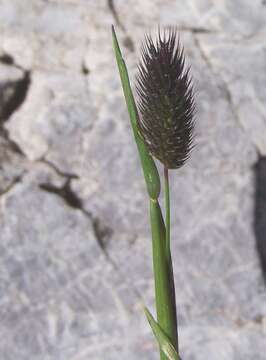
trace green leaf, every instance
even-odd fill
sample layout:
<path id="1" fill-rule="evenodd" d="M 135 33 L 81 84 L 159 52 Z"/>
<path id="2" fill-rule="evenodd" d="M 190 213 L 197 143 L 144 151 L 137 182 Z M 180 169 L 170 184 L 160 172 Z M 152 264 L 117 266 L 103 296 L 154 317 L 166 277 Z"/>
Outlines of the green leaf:
<path id="1" fill-rule="evenodd" d="M 123 90 L 132 127 L 140 158 L 146 183 L 147 189 L 149 196 L 153 199 L 158 199 L 160 192 L 160 178 L 155 163 L 153 159 L 150 155 L 140 134 L 138 130 L 137 122 L 138 114 L 134 98 L 130 84 L 129 78 L 127 70 L 118 42 L 115 31 L 112 25 L 113 48 L 114 47 L 115 54 L 118 67 Z"/>
<path id="2" fill-rule="evenodd" d="M 178 354 L 174 347 L 171 343 L 168 337 L 164 332 L 157 322 L 155 320 L 147 308 L 145 306 L 144 311 L 146 316 L 154 334 L 159 344 L 160 348 L 166 356 L 168 360 L 181 360 L 181 359 Z"/>
<path id="3" fill-rule="evenodd" d="M 155 292 L 157 316 L 157 320 L 160 326 L 167 335 L 177 350 L 178 348 L 177 323 L 176 318 L 176 309 L 174 297 L 174 284 L 172 275 L 171 262 L 169 263 L 167 254 L 166 253 L 165 244 L 166 236 L 165 227 L 160 206 L 157 200 L 150 200 L 150 214 L 152 238 L 153 256 L 153 268 L 155 283 Z M 165 358 L 162 354 L 161 360 Z"/>

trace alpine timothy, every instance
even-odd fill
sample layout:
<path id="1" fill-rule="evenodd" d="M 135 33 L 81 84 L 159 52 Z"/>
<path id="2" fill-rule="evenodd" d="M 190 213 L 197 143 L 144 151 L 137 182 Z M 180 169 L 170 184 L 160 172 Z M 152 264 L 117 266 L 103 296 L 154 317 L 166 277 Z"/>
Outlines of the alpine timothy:
<path id="1" fill-rule="evenodd" d="M 177 36 L 176 28 L 167 28 L 162 33 L 159 28 L 157 38 L 155 42 L 150 35 L 146 35 L 141 50 L 141 60 L 138 67 L 138 71 L 136 79 L 136 89 L 138 97 L 137 104 L 139 112 L 138 125 L 139 130 L 150 153 L 162 162 L 167 169 L 175 169 L 181 167 L 187 159 L 193 146 L 192 146 L 194 123 L 193 119 L 194 111 L 194 93 L 189 69 L 185 64 L 184 50 Z"/>

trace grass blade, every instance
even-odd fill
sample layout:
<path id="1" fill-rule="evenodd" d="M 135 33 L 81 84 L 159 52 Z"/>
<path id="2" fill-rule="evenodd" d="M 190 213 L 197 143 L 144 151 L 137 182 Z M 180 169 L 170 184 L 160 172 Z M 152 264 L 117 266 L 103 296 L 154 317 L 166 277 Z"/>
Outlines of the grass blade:
<path id="1" fill-rule="evenodd" d="M 158 201 L 150 200 L 150 212 L 152 236 L 153 256 L 153 268 L 155 283 L 155 292 L 157 316 L 157 321 L 170 339 L 175 348 L 178 349 L 177 327 L 175 302 L 173 300 L 173 288 L 174 286 L 171 271 L 171 263 L 169 263 L 165 247 L 166 233 L 163 219 L 160 206 Z M 165 356 L 161 355 L 161 360 L 163 360 Z"/>
<path id="2" fill-rule="evenodd" d="M 154 199 L 158 199 L 160 192 L 160 181 L 159 174 L 153 159 L 148 152 L 143 140 L 138 130 L 137 123 L 138 114 L 130 83 L 127 70 L 126 65 L 122 56 L 114 28 L 112 25 L 113 46 L 120 75 L 121 81 L 126 102 L 134 135 L 135 139 L 138 149 L 141 162 L 149 196 Z"/>
<path id="3" fill-rule="evenodd" d="M 144 311 L 146 316 L 154 334 L 159 344 L 161 351 L 164 353 L 168 360 L 181 360 L 181 359 L 178 354 L 174 347 L 171 343 L 168 337 L 164 332 L 160 326 L 155 320 L 147 308 L 145 306 Z"/>

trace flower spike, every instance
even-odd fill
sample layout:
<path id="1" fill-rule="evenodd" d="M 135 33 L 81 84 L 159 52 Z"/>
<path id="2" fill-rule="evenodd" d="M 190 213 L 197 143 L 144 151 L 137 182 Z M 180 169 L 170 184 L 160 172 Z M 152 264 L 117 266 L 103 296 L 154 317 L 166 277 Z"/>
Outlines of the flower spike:
<path id="1" fill-rule="evenodd" d="M 184 49 L 181 47 L 175 28 L 168 28 L 162 32 L 158 28 L 158 35 L 155 42 L 147 33 L 141 50 L 142 58 L 138 68 L 138 73 L 136 79 L 136 89 L 138 97 L 138 107 L 140 114 L 138 121 L 139 130 L 150 153 L 162 162 L 167 169 L 175 169 L 181 167 L 187 159 L 193 146 L 192 144 L 194 125 L 193 117 L 194 113 L 194 94 L 189 69 L 185 67 Z"/>

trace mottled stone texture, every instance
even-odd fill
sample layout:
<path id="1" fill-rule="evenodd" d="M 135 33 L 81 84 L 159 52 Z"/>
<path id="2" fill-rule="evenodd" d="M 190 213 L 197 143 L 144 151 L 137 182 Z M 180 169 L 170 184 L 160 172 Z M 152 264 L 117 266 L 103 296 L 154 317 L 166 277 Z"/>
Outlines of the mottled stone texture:
<path id="1" fill-rule="evenodd" d="M 147 200 L 144 184 L 124 102 L 111 44 L 110 24 L 115 24 L 132 79 L 135 74 L 140 45 L 145 30 L 156 28 L 157 24 L 177 26 L 195 79 L 197 110 L 196 147 L 188 164 L 177 172 L 171 172 L 172 192 L 172 243 L 180 333 L 180 349 L 183 360 L 265 360 L 266 346 L 266 293 L 256 249 L 254 230 L 254 166 L 259 156 L 266 156 L 266 6 L 263 0 L 195 0 L 185 1 L 163 0 L 99 0 L 0 0 L 0 285 L 0 357 L 4 360 L 153 360 L 158 359 L 157 347 L 141 309 L 143 301 L 154 312 L 154 298 Z"/>

